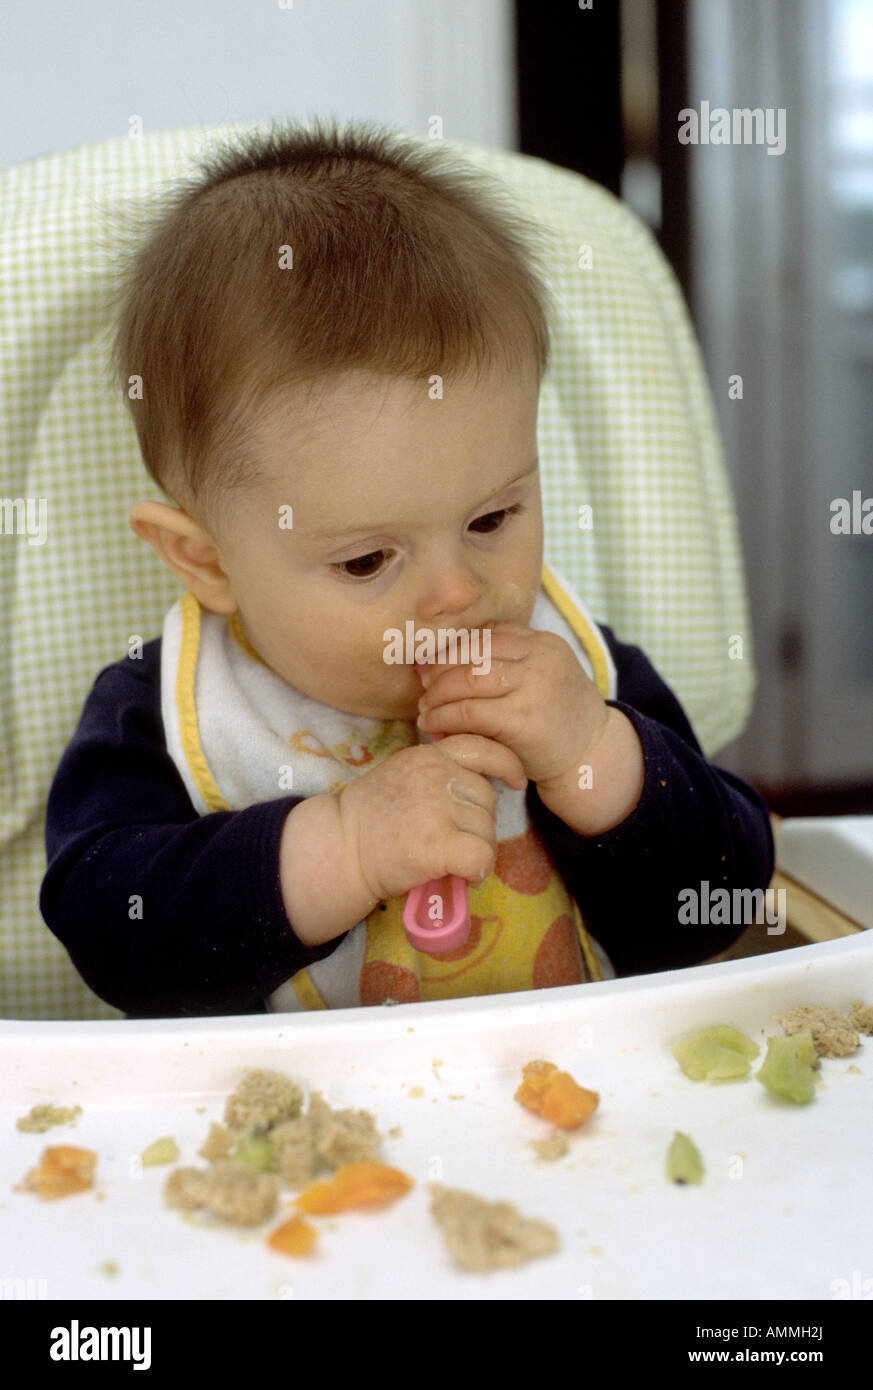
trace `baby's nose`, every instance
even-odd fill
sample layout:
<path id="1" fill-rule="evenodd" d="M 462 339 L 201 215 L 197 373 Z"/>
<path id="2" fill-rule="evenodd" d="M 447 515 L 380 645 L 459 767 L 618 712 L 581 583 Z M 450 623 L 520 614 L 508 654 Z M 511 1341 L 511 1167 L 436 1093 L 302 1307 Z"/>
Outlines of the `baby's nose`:
<path id="1" fill-rule="evenodd" d="M 482 586 L 464 564 L 454 564 L 444 567 L 432 574 L 423 594 L 420 606 L 420 615 L 422 619 L 430 621 L 440 617 L 456 618 L 466 613 L 481 595 Z"/>

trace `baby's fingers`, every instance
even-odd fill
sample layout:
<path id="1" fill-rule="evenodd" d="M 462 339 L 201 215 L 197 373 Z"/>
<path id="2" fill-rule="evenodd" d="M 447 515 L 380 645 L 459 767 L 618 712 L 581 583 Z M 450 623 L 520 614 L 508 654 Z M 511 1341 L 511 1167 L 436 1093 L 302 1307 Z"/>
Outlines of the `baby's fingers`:
<path id="1" fill-rule="evenodd" d="M 461 734 L 444 736 L 437 746 L 439 752 L 467 770 L 502 781 L 506 786 L 520 790 L 526 789 L 527 781 L 523 765 L 517 755 L 506 746 L 484 736 L 472 734 Z"/>

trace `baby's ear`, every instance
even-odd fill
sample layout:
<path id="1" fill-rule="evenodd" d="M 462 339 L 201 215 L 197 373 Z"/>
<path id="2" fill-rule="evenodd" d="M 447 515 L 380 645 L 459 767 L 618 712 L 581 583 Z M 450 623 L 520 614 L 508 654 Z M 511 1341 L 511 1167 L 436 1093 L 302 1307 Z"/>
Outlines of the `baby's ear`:
<path id="1" fill-rule="evenodd" d="M 148 541 L 158 549 L 157 534 L 165 519 L 172 525 L 174 520 L 167 515 L 174 512 L 181 516 L 180 509 L 149 500 L 136 503 L 131 509 L 128 516 L 128 522 L 132 530 L 143 539 Z"/>
<path id="2" fill-rule="evenodd" d="M 218 551 L 208 534 L 189 514 L 180 508 L 145 499 L 135 504 L 129 513 L 128 522 L 134 532 L 153 546 L 166 565 L 197 598 L 203 606 L 217 613 L 232 614 L 238 607 L 230 590 L 229 579 L 222 566 Z"/>

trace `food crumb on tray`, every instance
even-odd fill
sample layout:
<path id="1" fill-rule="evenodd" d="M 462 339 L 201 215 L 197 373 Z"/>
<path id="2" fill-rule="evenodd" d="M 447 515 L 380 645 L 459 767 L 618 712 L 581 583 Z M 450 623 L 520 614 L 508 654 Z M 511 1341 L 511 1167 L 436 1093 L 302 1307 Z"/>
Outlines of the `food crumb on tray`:
<path id="1" fill-rule="evenodd" d="M 296 1118 L 302 1109 L 303 1095 L 300 1087 L 281 1073 L 260 1069 L 253 1069 L 248 1071 L 226 1102 L 224 1120 L 225 1125 L 232 1129 L 245 1129 L 255 1126 L 268 1128 L 284 1120 Z"/>
<path id="2" fill-rule="evenodd" d="M 675 1130 L 673 1139 L 668 1149 L 666 1159 L 666 1173 L 668 1180 L 678 1185 L 698 1184 L 702 1182 L 705 1170 L 699 1150 L 689 1135 Z"/>
<path id="3" fill-rule="evenodd" d="M 815 1096 L 816 1070 L 821 1068 L 820 1056 L 813 1041 L 811 1031 L 807 1028 L 787 1036 L 772 1036 L 767 1038 L 767 1055 L 755 1078 L 774 1094 L 798 1104 L 808 1104 Z"/>
<path id="4" fill-rule="evenodd" d="M 16 1122 L 17 1129 L 21 1131 L 39 1133 L 46 1131 L 50 1126 L 72 1123 L 78 1115 L 82 1113 L 82 1106 L 66 1107 L 61 1107 L 48 1103 L 34 1105 L 27 1116 L 18 1118 Z"/>
<path id="5" fill-rule="evenodd" d="M 94 1180 L 94 1170 L 98 1157 L 95 1152 L 74 1146 L 61 1145 L 47 1147 L 42 1154 L 39 1164 L 30 1170 L 15 1191 L 35 1191 L 42 1199 L 55 1199 L 92 1189 Z"/>
<path id="6" fill-rule="evenodd" d="M 199 1155 L 211 1161 L 227 1157 L 237 1142 L 237 1135 L 223 1124 L 212 1122 L 206 1139 L 198 1151 Z"/>
<path id="7" fill-rule="evenodd" d="M 381 1149 L 382 1137 L 377 1129 L 374 1116 L 368 1111 L 349 1108 L 335 1111 L 326 1103 L 320 1093 L 316 1091 L 311 1093 L 306 1119 L 310 1124 L 317 1157 L 333 1168 L 356 1162 L 376 1161 Z"/>
<path id="8" fill-rule="evenodd" d="M 172 1136 L 164 1136 L 154 1141 L 144 1149 L 140 1156 L 141 1163 L 145 1167 L 162 1165 L 176 1161 L 179 1156 L 179 1148 Z"/>
<path id="9" fill-rule="evenodd" d="M 706 1081 L 713 1084 L 741 1079 L 749 1074 L 752 1060 L 758 1056 L 760 1049 L 752 1039 L 731 1025 L 717 1024 L 697 1029 L 678 1041 L 671 1050 L 685 1075 L 693 1081 Z"/>
<path id="10" fill-rule="evenodd" d="M 579 1086 L 570 1074 L 559 1070 L 555 1064 L 538 1058 L 523 1066 L 523 1081 L 515 1093 L 515 1099 L 529 1110 L 561 1129 L 575 1129 L 589 1121 L 599 1103 L 599 1093 Z"/>
<path id="11" fill-rule="evenodd" d="M 545 1221 L 523 1217 L 513 1204 L 503 1201 L 489 1201 L 469 1192 L 431 1184 L 431 1214 L 442 1232 L 448 1249 L 458 1267 L 475 1272 L 519 1266 L 531 1259 L 553 1253 L 559 1246 L 558 1233 Z"/>
<path id="12" fill-rule="evenodd" d="M 259 1225 L 274 1215 L 278 1203 L 279 1181 L 275 1175 L 255 1172 L 228 1159 L 218 1159 L 209 1169 L 203 1170 L 191 1167 L 176 1168 L 168 1177 L 164 1187 L 165 1200 L 169 1206 L 188 1211 L 204 1208 L 234 1225 L 249 1226 Z"/>
<path id="13" fill-rule="evenodd" d="M 363 1162 L 341 1165 L 329 1180 L 319 1179 L 308 1185 L 298 1196 L 296 1204 L 299 1209 L 310 1214 L 331 1215 L 351 1209 L 386 1206 L 407 1193 L 413 1185 L 413 1180 L 399 1169 L 379 1162 Z"/>
<path id="14" fill-rule="evenodd" d="M 566 1134 L 560 1130 L 556 1130 L 550 1135 L 541 1139 L 530 1141 L 532 1146 L 536 1151 L 541 1159 L 552 1161 L 562 1157 L 569 1150 L 569 1141 Z"/>
<path id="15" fill-rule="evenodd" d="M 859 1045 L 859 1032 L 869 1032 L 870 1028 L 864 1024 L 873 1024 L 873 1010 L 859 1001 L 854 1001 L 847 1012 L 841 1012 L 823 1005 L 803 1005 L 774 1016 L 772 1020 L 778 1023 L 789 1037 L 803 1030 L 809 1030 L 818 1055 L 831 1058 L 847 1056 L 856 1051 Z"/>
<path id="16" fill-rule="evenodd" d="M 847 1011 L 847 1015 L 852 1026 L 860 1033 L 868 1035 L 873 1034 L 873 1006 L 864 1004 L 859 998 L 852 1001 Z"/>

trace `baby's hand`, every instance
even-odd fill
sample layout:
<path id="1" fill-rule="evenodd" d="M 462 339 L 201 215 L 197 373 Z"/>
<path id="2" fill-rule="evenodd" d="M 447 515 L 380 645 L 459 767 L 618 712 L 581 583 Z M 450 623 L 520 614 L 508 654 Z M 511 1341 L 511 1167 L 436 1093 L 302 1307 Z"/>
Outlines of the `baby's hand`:
<path id="1" fill-rule="evenodd" d="M 516 753 L 528 778 L 537 783 L 541 791 L 559 784 L 588 759 L 608 724 L 608 706 L 582 668 L 566 640 L 554 634 L 500 621 L 492 629 L 490 671 L 478 673 L 472 664 L 431 666 L 421 673 L 425 691 L 420 706 L 419 727 L 431 734 L 478 734 L 498 742 Z"/>
<path id="2" fill-rule="evenodd" d="M 345 787 L 339 796 L 339 811 L 347 854 L 376 901 L 403 895 L 414 886 L 447 875 L 456 875 L 473 883 L 481 882 L 493 870 L 496 854 L 495 822 L 497 795 L 487 778 L 493 777 L 516 789 L 523 789 L 527 782 L 518 756 L 508 748 L 480 735 L 462 734 L 438 742 L 400 750 Z"/>

